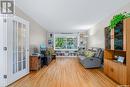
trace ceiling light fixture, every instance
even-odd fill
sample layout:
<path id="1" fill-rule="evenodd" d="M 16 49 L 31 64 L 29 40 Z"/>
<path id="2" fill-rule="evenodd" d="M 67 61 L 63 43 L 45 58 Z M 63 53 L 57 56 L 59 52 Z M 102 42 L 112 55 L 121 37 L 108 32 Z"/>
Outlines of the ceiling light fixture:
<path id="1" fill-rule="evenodd" d="M 80 30 L 87 30 L 93 27 L 92 25 L 81 25 L 76 27 L 73 29 Z"/>

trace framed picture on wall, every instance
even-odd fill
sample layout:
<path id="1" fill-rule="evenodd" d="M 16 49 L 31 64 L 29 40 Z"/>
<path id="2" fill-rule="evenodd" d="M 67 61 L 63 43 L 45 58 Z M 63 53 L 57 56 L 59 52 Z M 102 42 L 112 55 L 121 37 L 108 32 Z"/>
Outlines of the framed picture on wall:
<path id="1" fill-rule="evenodd" d="M 49 45 L 53 43 L 52 42 L 51 40 L 48 40 L 48 43 Z"/>

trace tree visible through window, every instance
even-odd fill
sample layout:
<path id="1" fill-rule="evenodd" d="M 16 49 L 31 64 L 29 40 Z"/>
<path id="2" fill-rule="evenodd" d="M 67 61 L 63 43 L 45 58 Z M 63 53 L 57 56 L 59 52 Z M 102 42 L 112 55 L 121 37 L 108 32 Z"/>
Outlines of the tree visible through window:
<path id="1" fill-rule="evenodd" d="M 77 37 L 59 37 L 61 36 L 55 38 L 55 49 L 77 49 L 78 45 L 77 47 L 78 44 L 77 39 Z"/>

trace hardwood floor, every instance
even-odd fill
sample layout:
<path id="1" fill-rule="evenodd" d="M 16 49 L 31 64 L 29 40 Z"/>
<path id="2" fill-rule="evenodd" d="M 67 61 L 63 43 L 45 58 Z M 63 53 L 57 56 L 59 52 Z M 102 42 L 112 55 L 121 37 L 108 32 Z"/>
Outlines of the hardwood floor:
<path id="1" fill-rule="evenodd" d="M 118 87 L 118 84 L 117 84 L 110 79 L 102 73 L 103 72 L 97 69 L 84 69 L 82 65 L 80 64 L 78 59 L 76 58 L 57 58 L 56 60 L 52 61 L 50 65 L 47 67 L 42 68 L 41 70 L 36 72 L 32 72 L 28 75 L 21 79 L 9 86 L 7 87 Z"/>

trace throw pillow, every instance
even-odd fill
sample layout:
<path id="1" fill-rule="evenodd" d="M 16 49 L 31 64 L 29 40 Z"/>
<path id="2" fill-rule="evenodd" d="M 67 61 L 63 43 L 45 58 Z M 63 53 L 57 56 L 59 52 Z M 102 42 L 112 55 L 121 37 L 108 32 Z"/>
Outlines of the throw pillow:
<path id="1" fill-rule="evenodd" d="M 95 53 L 91 51 L 86 51 L 84 54 L 86 58 L 88 58 L 93 57 Z"/>
<path id="2" fill-rule="evenodd" d="M 90 51 L 89 52 L 87 57 L 89 58 L 94 56 L 94 52 Z"/>
<path id="3" fill-rule="evenodd" d="M 88 55 L 88 51 L 85 51 L 84 54 L 85 57 L 89 56 Z"/>

